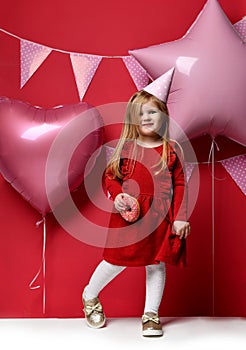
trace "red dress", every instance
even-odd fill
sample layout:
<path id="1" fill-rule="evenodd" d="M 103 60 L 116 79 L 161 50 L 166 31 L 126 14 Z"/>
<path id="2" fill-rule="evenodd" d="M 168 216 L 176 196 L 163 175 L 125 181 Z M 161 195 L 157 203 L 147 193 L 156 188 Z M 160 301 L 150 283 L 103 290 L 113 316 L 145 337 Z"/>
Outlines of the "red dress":
<path id="1" fill-rule="evenodd" d="M 162 170 L 156 174 L 158 167 L 157 165 L 162 152 L 162 145 L 154 148 L 149 148 L 136 145 L 135 159 L 130 155 L 133 148 L 133 142 L 126 142 L 122 150 L 121 163 L 121 172 L 123 175 L 123 179 L 113 178 L 112 173 L 107 171 L 104 178 L 106 188 L 113 200 L 120 193 L 124 192 L 138 199 L 140 206 L 140 218 L 134 223 L 130 223 L 124 220 L 116 210 L 111 214 L 108 235 L 106 245 L 104 249 L 103 256 L 106 261 L 115 265 L 128 266 L 144 266 L 163 262 L 181 266 L 185 265 L 186 251 L 186 243 L 185 238 L 181 240 L 171 231 L 173 220 L 187 220 L 187 189 L 180 148 L 176 142 L 170 141 L 170 155 L 167 169 Z"/>

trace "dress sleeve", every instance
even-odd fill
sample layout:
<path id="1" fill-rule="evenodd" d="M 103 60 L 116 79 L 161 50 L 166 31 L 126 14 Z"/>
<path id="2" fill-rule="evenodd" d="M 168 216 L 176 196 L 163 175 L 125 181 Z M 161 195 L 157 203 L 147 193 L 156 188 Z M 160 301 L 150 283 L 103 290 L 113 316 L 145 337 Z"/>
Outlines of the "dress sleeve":
<path id="1" fill-rule="evenodd" d="M 172 202 L 173 216 L 174 220 L 178 220 L 187 221 L 187 204 L 188 196 L 187 185 L 184 167 L 184 159 L 182 149 L 176 142 L 173 148 L 176 155 L 176 159 L 174 164 L 172 176 L 173 186 L 173 198 Z"/>
<path id="2" fill-rule="evenodd" d="M 113 200 L 115 199 L 115 198 L 118 194 L 123 192 L 122 189 L 122 180 L 118 178 L 119 177 L 114 178 L 113 174 L 109 168 L 108 170 L 106 170 L 103 176 L 103 180 L 105 188 L 108 192 Z"/>
<path id="3" fill-rule="evenodd" d="M 105 188 L 108 192 L 113 200 L 114 200 L 116 196 L 120 193 L 124 192 L 122 188 L 123 180 L 117 177 L 115 177 L 110 169 L 107 169 L 104 174 L 103 179 L 104 184 Z M 120 166 L 120 170 L 124 180 L 126 180 L 130 175 L 130 168 L 129 153 L 132 149 L 133 145 L 132 146 L 132 142 L 125 142 L 121 153 Z"/>

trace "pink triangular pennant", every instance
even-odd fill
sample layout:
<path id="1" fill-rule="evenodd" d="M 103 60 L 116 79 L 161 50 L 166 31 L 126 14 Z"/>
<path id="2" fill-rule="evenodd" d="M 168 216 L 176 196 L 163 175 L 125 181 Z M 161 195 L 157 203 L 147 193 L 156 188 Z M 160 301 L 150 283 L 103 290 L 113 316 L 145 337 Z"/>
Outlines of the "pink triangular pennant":
<path id="1" fill-rule="evenodd" d="M 185 165 L 185 171 L 187 184 L 189 181 L 195 166 L 195 164 L 193 163 L 186 162 Z"/>
<path id="2" fill-rule="evenodd" d="M 70 58 L 72 63 L 74 74 L 78 90 L 80 98 L 80 100 L 82 100 L 95 73 L 102 58 L 102 57 L 98 56 L 79 54 L 70 54 Z"/>
<path id="3" fill-rule="evenodd" d="M 49 48 L 35 43 L 34 43 L 23 40 L 21 40 L 20 43 L 20 52 L 21 58 L 20 56 L 21 64 L 21 89 L 25 84 L 40 66 L 50 53 L 53 50 Z"/>
<path id="4" fill-rule="evenodd" d="M 144 88 L 149 83 L 149 79 L 148 75 L 146 71 L 136 60 L 133 56 L 126 56 L 122 58 L 124 63 L 130 74 L 138 90 L 140 90 Z"/>
<path id="5" fill-rule="evenodd" d="M 237 156 L 232 158 L 221 161 L 222 164 L 227 171 L 231 176 L 241 190 L 246 196 L 246 155 L 240 155 L 242 156 Z"/>
<path id="6" fill-rule="evenodd" d="M 112 156 L 115 149 L 115 148 L 107 146 L 105 146 L 106 160 L 107 164 L 109 162 Z"/>
<path id="7" fill-rule="evenodd" d="M 238 22 L 234 24 L 234 27 L 237 31 L 243 40 L 244 41 L 246 42 L 246 16 L 244 17 Z"/>

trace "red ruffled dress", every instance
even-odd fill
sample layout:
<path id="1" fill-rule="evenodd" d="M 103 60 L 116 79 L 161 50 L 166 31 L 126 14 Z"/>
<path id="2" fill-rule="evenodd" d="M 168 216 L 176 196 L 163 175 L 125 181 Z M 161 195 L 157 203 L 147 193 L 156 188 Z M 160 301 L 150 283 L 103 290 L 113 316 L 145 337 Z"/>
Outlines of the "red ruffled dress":
<path id="1" fill-rule="evenodd" d="M 124 192 L 138 199 L 140 207 L 140 217 L 136 222 L 130 223 L 124 220 L 116 210 L 111 214 L 107 239 L 103 254 L 103 258 L 111 264 L 123 266 L 144 266 L 161 262 L 169 263 L 173 265 L 184 266 L 186 263 L 186 243 L 185 239 L 180 240 L 172 231 L 172 225 L 174 220 L 187 220 L 187 189 L 184 170 L 182 163 L 182 153 L 178 144 L 170 140 L 170 155 L 167 169 L 162 170 L 156 174 L 162 151 L 162 145 L 157 147 L 151 148 L 143 147 L 137 144 L 135 152 L 136 155 L 134 161 L 131 155 L 133 147 L 133 142 L 127 141 L 123 148 L 121 158 L 121 171 L 124 179 L 114 178 L 111 172 L 107 171 L 104 177 L 105 186 L 110 195 L 112 200 L 120 193 Z"/>

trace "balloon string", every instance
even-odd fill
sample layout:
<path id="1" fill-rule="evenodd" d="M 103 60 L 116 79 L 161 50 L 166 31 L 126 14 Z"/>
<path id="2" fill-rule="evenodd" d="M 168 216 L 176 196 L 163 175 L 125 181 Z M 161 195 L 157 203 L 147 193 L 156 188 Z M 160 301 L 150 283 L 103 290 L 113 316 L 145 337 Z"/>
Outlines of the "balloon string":
<path id="1" fill-rule="evenodd" d="M 218 152 L 220 150 L 218 145 L 214 138 L 213 137 L 212 141 L 209 154 L 207 165 L 208 163 L 209 165 L 211 161 L 210 160 L 213 155 L 214 157 L 214 146 L 215 144 Z M 213 158 L 213 162 L 215 162 L 214 160 Z"/>
<path id="2" fill-rule="evenodd" d="M 212 183 L 211 187 L 212 187 L 211 195 L 212 221 L 212 314 L 214 317 L 215 313 L 215 250 L 215 245 L 214 247 L 215 241 L 214 243 L 215 237 L 215 208 L 214 204 L 215 194 L 215 179 L 214 174 L 215 170 L 214 153 L 214 147 L 215 143 L 214 138 L 212 141 L 210 153 L 211 153 L 211 157 L 212 175 Z"/>
<path id="3" fill-rule="evenodd" d="M 43 314 L 45 314 L 46 308 L 46 258 L 45 260 L 46 252 L 46 219 L 44 216 L 41 220 L 36 223 L 37 228 L 42 222 L 43 224 L 43 242 L 42 255 L 42 259 L 40 267 L 38 271 L 32 280 L 29 285 L 29 288 L 32 290 L 40 288 L 40 285 L 36 285 L 36 286 L 33 285 L 36 281 L 39 276 L 41 275 L 41 270 L 43 273 L 43 299 L 42 306 Z"/>
<path id="4" fill-rule="evenodd" d="M 212 141 L 209 154 L 208 161 L 206 162 L 201 162 L 197 164 L 207 164 L 210 172 L 210 167 L 209 169 L 210 163 L 212 167 L 212 170 L 215 164 L 216 163 L 220 163 L 223 161 L 215 161 L 214 152 L 214 145 L 216 145 L 217 152 L 218 151 L 220 151 L 219 147 L 217 143 L 213 137 Z M 222 178 L 215 177 L 215 172 L 213 171 L 211 171 L 211 176 L 215 179 L 219 181 L 223 181 L 227 178 L 226 177 Z M 212 158 L 213 156 L 213 160 Z M 232 158 L 234 158 L 233 156 Z M 228 159 L 230 159 L 229 157 Z"/>
<path id="5" fill-rule="evenodd" d="M 61 53 L 77 55 L 86 56 L 90 56 L 104 58 L 122 59 L 123 58 L 132 57 L 129 55 L 104 55 L 85 53 L 77 52 L 73 52 L 56 48 L 42 44 L 25 39 L 8 31 L 3 29 L 4 28 L 0 28 L 0 32 L 4 32 L 3 33 L 21 41 L 23 41 L 28 42 L 32 44 L 36 44 L 47 48 L 53 51 L 59 52 Z"/>

